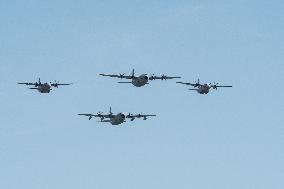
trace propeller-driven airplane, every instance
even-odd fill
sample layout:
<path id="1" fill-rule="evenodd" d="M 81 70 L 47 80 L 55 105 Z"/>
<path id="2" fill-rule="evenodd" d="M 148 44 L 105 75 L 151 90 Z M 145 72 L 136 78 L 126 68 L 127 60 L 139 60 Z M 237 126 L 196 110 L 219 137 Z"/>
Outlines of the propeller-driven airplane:
<path id="1" fill-rule="evenodd" d="M 17 83 L 19 84 L 31 86 L 35 86 L 28 89 L 32 89 L 37 90 L 41 93 L 49 93 L 52 89 L 52 87 L 58 88 L 58 86 L 65 85 L 70 85 L 73 83 L 58 83 L 56 80 L 53 84 L 52 82 L 48 83 L 47 82 L 43 83 L 41 82 L 40 77 L 38 81 L 39 82 L 31 83 Z"/>
<path id="2" fill-rule="evenodd" d="M 98 75 L 123 79 L 129 79 L 133 81 L 127 82 L 117 82 L 120 83 L 129 83 L 137 87 L 141 87 L 147 84 L 150 84 L 147 82 L 154 80 L 164 80 L 171 79 L 182 78 L 180 77 L 170 77 L 163 74 L 164 75 L 158 76 L 153 75 L 155 74 L 150 75 L 146 74 L 143 74 L 139 76 L 135 76 L 135 72 L 133 68 L 131 75 L 125 75 L 125 73 L 116 75 L 117 74 L 100 74 Z"/>
<path id="3" fill-rule="evenodd" d="M 143 120 L 145 120 L 149 117 L 155 116 L 157 115 L 145 114 L 125 114 L 123 113 L 113 114 L 111 108 L 110 106 L 110 110 L 108 114 L 105 114 L 101 112 L 99 112 L 96 114 L 77 114 L 80 115 L 89 117 L 89 121 L 90 119 L 91 121 L 92 117 L 96 117 L 100 118 L 100 121 L 97 122 L 107 122 L 112 124 L 113 125 L 119 125 L 127 121 L 125 120 L 127 119 L 131 119 L 129 120 L 134 121 L 136 117 L 137 118 L 143 118 Z"/>
<path id="4" fill-rule="evenodd" d="M 218 88 L 225 87 L 231 87 L 233 86 L 228 86 L 220 85 L 217 83 L 212 84 L 210 83 L 204 84 L 200 84 L 199 79 L 198 80 L 196 83 L 189 83 L 179 82 L 175 82 L 178 83 L 192 86 L 195 88 L 193 89 L 188 89 L 190 90 L 194 90 L 198 92 L 200 94 L 208 94 L 211 88 L 217 90 Z M 195 89 L 196 88 L 198 89 Z"/>

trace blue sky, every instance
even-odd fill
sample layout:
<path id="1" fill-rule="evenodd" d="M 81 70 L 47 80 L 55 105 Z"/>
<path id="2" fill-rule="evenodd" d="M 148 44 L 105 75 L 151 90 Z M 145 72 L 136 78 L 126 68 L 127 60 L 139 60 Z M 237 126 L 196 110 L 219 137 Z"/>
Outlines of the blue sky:
<path id="1" fill-rule="evenodd" d="M 100 188 L 104 189 L 157 188 L 202 188 L 264 189 L 269 188 L 280 189 L 284 188 L 284 105 L 283 101 L 284 59 L 284 2 L 279 0 L 194 1 L 42 1 L 1 0 L 0 5 L 0 178 L 0 188 L 7 189 L 27 188 L 31 189 L 46 188 Z M 188 91 L 186 86 L 177 85 L 174 81 L 155 81 L 146 87 L 136 88 L 130 85 L 119 85 L 115 79 L 98 77 L 98 73 L 130 73 L 132 68 L 136 69 L 137 74 L 148 73 L 175 75 L 182 76 L 182 81 L 193 81 L 199 78 L 205 82 L 217 82 L 234 86 L 233 88 L 214 91 L 207 96 Z M 87 120 L 75 114 L 79 113 L 107 111 L 111 105 L 114 112 L 154 113 L 159 116 L 143 121 L 128 122 L 121 127 L 116 127 Z M 74 82 L 74 86 L 64 86 L 46 95 L 29 90 L 24 86 L 17 86 L 16 82 L 35 81 L 39 76 L 44 81 Z"/>

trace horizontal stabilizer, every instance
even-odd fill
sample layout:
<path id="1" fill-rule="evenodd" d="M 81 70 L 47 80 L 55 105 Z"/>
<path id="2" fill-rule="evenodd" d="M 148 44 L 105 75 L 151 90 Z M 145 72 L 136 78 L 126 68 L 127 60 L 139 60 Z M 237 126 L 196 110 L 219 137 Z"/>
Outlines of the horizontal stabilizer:
<path id="1" fill-rule="evenodd" d="M 96 121 L 99 122 L 110 122 L 110 120 L 102 120 L 100 121 Z"/>

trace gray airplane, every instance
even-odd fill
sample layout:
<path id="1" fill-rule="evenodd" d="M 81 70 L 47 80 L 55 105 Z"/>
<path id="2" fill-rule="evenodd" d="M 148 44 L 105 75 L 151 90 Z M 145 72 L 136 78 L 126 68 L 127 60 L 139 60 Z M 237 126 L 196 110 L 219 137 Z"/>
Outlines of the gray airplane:
<path id="1" fill-rule="evenodd" d="M 147 84 L 150 84 L 147 82 L 154 80 L 165 80 L 169 79 L 182 78 L 180 77 L 169 77 L 163 74 L 164 75 L 158 76 L 153 75 L 155 74 L 150 75 L 146 74 L 142 74 L 139 76 L 135 76 L 135 73 L 133 68 L 131 75 L 119 74 L 118 75 L 114 74 L 100 74 L 98 75 L 123 79 L 128 79 L 132 81 L 128 82 L 117 82 L 120 83 L 129 83 L 135 86 L 136 87 L 141 87 Z"/>
<path id="2" fill-rule="evenodd" d="M 178 83 L 192 86 L 195 88 L 193 89 L 188 89 L 190 90 L 194 90 L 198 92 L 200 94 L 208 94 L 211 88 L 216 90 L 221 87 L 233 87 L 231 86 L 224 86 L 217 84 L 219 83 L 210 84 L 212 83 L 200 84 L 199 79 L 198 80 L 196 83 L 189 83 L 179 82 L 175 82 Z M 198 89 L 195 89 L 196 88 Z"/>
<path id="3" fill-rule="evenodd" d="M 105 114 L 101 112 L 99 112 L 96 114 L 77 114 L 81 116 L 85 116 L 89 117 L 89 121 L 90 119 L 91 121 L 92 117 L 96 117 L 100 118 L 100 121 L 97 122 L 105 122 L 110 123 L 113 125 L 119 125 L 127 121 L 125 120 L 127 119 L 131 119 L 129 120 L 134 121 L 136 117 L 137 118 L 143 118 L 143 120 L 147 120 L 148 117 L 156 116 L 157 115 L 147 114 L 127 114 L 122 113 L 114 114 L 112 112 L 111 108 L 110 106 L 110 110 L 108 114 Z"/>
<path id="4" fill-rule="evenodd" d="M 52 87 L 58 88 L 58 86 L 65 85 L 70 85 L 73 83 L 59 83 L 55 81 L 54 83 L 46 83 L 48 82 L 42 83 L 40 79 L 40 77 L 38 81 L 39 82 L 31 83 L 17 83 L 19 84 L 31 86 L 35 86 L 28 89 L 38 90 L 41 93 L 50 93 L 50 92 L 52 89 Z"/>

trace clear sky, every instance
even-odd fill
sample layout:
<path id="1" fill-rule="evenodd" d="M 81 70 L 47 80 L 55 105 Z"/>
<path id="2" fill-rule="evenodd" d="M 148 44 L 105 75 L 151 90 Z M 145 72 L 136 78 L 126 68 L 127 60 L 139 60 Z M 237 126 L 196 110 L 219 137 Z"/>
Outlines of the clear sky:
<path id="1" fill-rule="evenodd" d="M 185 189 L 193 188 L 204 189 L 212 188 L 217 189 L 284 189 L 284 104 L 283 100 L 284 62 L 284 0 L 182 0 L 178 1 L 160 0 L 155 1 L 141 0 L 122 1 L 68 0 L 0 0 L 0 189 L 75 189 L 79 188 L 90 189 L 98 188 L 103 189 L 170 189 L 174 188 Z M 187 91 L 188 87 L 176 84 L 174 80 L 162 81 L 154 81 L 146 87 L 136 88 L 130 85 L 117 84 L 117 79 L 100 77 L 97 73 L 130 73 L 134 67 L 138 74 L 146 73 L 165 74 L 184 77 L 180 81 L 193 82 L 199 77 L 203 82 L 217 82 L 234 87 L 217 90 L 207 95 L 200 95 L 193 91 Z M 101 111 L 107 111 L 111 105 L 114 112 L 153 113 L 159 115 L 146 121 L 140 120 L 125 123 L 122 127 L 116 127 L 77 116 L 77 114 Z M 74 82 L 74 86 L 64 86 L 47 94 L 41 94 L 36 91 L 28 90 L 26 86 L 17 86 L 17 82 L 35 82 L 39 76 L 44 81 Z"/>

